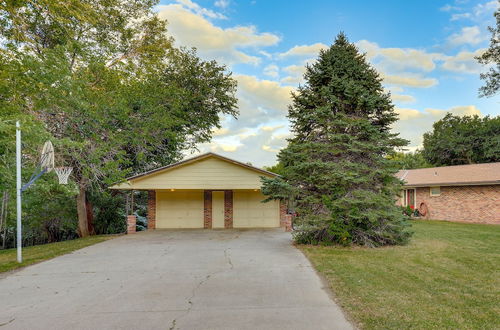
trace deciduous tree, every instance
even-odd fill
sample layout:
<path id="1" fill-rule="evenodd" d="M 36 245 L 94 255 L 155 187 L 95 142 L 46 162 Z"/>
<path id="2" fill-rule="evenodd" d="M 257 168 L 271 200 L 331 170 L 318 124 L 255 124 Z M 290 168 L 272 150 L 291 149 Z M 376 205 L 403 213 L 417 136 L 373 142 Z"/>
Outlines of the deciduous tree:
<path id="1" fill-rule="evenodd" d="M 427 162 L 423 155 L 421 150 L 417 150 L 414 152 L 395 152 L 388 155 L 388 159 L 395 161 L 400 169 L 413 169 L 433 167 L 432 163 Z"/>
<path id="2" fill-rule="evenodd" d="M 424 134 L 422 156 L 430 163 L 436 166 L 443 166 L 495 162 L 500 161 L 500 116 L 491 118 L 488 116 L 481 118 L 477 116 L 465 116 L 461 117 L 448 113 L 444 118 L 438 121 L 433 124 L 433 130 Z"/>
<path id="3" fill-rule="evenodd" d="M 38 0 L 5 2 L 0 5 L 0 30 L 4 40 L 0 52 L 6 63 L 2 75 L 7 77 L 9 93 L 1 93 L 0 100 L 5 104 L 10 104 L 9 111 L 31 115 L 43 123 L 55 140 L 60 165 L 74 167 L 73 177 L 78 184 L 77 204 L 80 236 L 89 235 L 87 192 L 91 189 L 102 189 L 105 185 L 150 167 L 164 165 L 178 159 L 182 151 L 209 140 L 213 129 L 220 126 L 219 115 L 236 115 L 235 82 L 225 68 L 216 63 L 199 60 L 194 51 L 172 47 L 172 38 L 167 36 L 166 23 L 158 18 L 151 8 L 158 3 L 154 0 L 109 0 L 104 2 L 93 0 Z"/>
<path id="4" fill-rule="evenodd" d="M 476 59 L 482 64 L 491 66 L 486 73 L 481 73 L 479 77 L 485 81 L 485 85 L 480 88 L 479 91 L 480 96 L 490 97 L 496 95 L 500 90 L 500 8 L 495 11 L 494 15 L 496 20 L 496 27 L 490 27 L 488 28 L 492 35 L 489 48 L 480 56 Z"/>

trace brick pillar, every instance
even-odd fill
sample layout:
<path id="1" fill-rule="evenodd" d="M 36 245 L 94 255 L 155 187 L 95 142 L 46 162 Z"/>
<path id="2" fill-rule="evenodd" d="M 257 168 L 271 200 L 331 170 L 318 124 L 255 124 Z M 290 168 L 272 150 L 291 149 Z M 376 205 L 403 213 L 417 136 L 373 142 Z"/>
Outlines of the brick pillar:
<path id="1" fill-rule="evenodd" d="M 287 208 L 286 204 L 282 201 L 280 201 L 280 227 L 284 228 L 286 232 L 291 231 L 292 231 L 292 216 L 291 214 L 287 214 Z"/>
<path id="2" fill-rule="evenodd" d="M 285 217 L 287 214 L 287 208 L 286 204 L 282 201 L 280 201 L 280 227 L 285 228 Z"/>
<path id="3" fill-rule="evenodd" d="M 205 190 L 204 193 L 204 228 L 207 229 L 211 229 L 212 227 L 212 191 L 210 190 Z"/>
<path id="4" fill-rule="evenodd" d="M 286 214 L 285 217 L 284 225 L 285 231 L 289 232 L 292 231 L 292 215 L 290 214 Z"/>
<path id="5" fill-rule="evenodd" d="M 153 190 L 149 190 L 148 193 L 147 215 L 148 223 L 148 229 L 155 229 L 156 227 L 156 192 Z"/>
<path id="6" fill-rule="evenodd" d="M 231 190 L 225 190 L 224 193 L 224 228 L 228 229 L 233 228 L 233 191 Z"/>
<path id="7" fill-rule="evenodd" d="M 127 234 L 131 234 L 136 233 L 136 223 L 137 219 L 135 215 L 128 215 L 127 218 Z"/>

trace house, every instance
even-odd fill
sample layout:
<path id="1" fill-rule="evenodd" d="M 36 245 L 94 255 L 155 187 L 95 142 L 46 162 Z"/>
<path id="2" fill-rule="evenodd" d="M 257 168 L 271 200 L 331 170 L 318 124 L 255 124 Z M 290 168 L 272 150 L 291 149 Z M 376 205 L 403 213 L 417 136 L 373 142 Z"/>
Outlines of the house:
<path id="1" fill-rule="evenodd" d="M 277 201 L 261 202 L 266 198 L 261 192 L 261 177 L 275 178 L 277 174 L 213 153 L 207 153 L 127 178 L 125 182 L 114 185 L 109 189 L 132 190 L 143 190 L 148 191 L 148 229 L 165 228 L 202 228 L 209 229 L 226 228 L 271 228 L 283 226 L 290 231 L 291 217 L 286 215 L 286 207 Z M 128 216 L 128 232 L 135 232 L 135 216 Z"/>
<path id="2" fill-rule="evenodd" d="M 464 165 L 429 168 L 406 170 L 402 170 L 397 173 L 397 177 L 404 181 L 404 189 L 399 204 L 418 209 L 423 217 L 428 219 L 483 223 L 500 224 L 500 162 L 495 163 Z"/>

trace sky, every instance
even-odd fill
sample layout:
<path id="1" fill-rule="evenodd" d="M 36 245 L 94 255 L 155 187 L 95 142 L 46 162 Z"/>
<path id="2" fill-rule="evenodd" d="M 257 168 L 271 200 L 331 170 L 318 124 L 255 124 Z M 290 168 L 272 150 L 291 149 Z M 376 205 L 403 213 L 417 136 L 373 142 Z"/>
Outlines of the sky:
<path id="1" fill-rule="evenodd" d="M 392 129 L 410 142 L 407 150 L 412 151 L 422 146 L 422 134 L 431 130 L 433 123 L 449 112 L 459 115 L 500 116 L 500 97 L 478 98 L 478 89 L 483 83 L 479 78 L 479 73 L 486 70 L 473 59 L 488 47 L 491 34 L 486 28 L 495 24 L 493 14 L 500 2 L 496 0 L 452 0 L 448 1 L 432 0 L 407 1 L 395 0 L 372 1 L 366 0 L 310 0 L 306 1 L 252 0 L 162 0 L 156 8 L 160 18 L 168 20 L 169 34 L 174 37 L 176 46 L 195 47 L 201 58 L 224 64 L 238 83 L 239 118 L 222 117 L 222 129 L 214 130 L 212 142 L 200 144 L 194 153 L 213 152 L 256 166 L 270 166 L 276 163 L 279 150 L 287 145 L 286 139 L 291 137 L 287 116 L 287 108 L 291 101 L 291 94 L 304 80 L 305 64 L 314 62 L 320 50 L 330 46 L 339 32 L 343 31 L 381 75 L 384 86 L 391 94 L 399 120 Z"/>

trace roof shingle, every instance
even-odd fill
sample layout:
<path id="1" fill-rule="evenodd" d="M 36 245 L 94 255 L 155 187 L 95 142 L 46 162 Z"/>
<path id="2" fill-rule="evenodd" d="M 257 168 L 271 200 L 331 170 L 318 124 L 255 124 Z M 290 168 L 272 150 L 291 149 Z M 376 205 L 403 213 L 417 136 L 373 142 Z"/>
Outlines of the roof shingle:
<path id="1" fill-rule="evenodd" d="M 500 184 L 500 162 L 495 163 L 475 164 L 428 168 L 407 170 L 401 170 L 395 175 L 405 182 L 405 186 L 440 186 L 453 185 L 496 184 Z"/>

